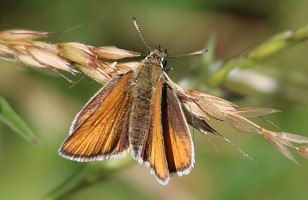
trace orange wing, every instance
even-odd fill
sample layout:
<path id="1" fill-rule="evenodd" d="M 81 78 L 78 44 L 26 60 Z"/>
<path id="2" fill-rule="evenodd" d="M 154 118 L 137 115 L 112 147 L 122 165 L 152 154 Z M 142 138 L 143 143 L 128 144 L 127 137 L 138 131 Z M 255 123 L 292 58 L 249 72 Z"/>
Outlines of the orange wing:
<path id="1" fill-rule="evenodd" d="M 161 113 L 162 83 L 162 77 L 159 82 L 153 98 L 152 116 L 151 117 L 152 119 L 149 134 L 144 148 L 143 157 L 143 161 L 145 161 L 146 165 L 148 164 L 152 169 L 151 173 L 154 173 L 158 181 L 162 184 L 167 184 L 169 180 L 169 173 L 165 155 L 164 143 L 163 138 L 163 132 L 161 123 L 162 119 Z"/>
<path id="2" fill-rule="evenodd" d="M 63 143 L 59 150 L 60 155 L 66 158 L 82 162 L 96 160 L 102 160 L 110 157 L 115 158 L 124 156 L 127 152 L 129 148 L 128 133 L 129 115 L 131 106 L 132 98 L 129 91 L 130 91 L 132 84 L 132 77 L 133 71 L 130 71 L 122 77 L 112 81 L 96 94 L 77 116 L 71 127 L 70 135 Z"/>
<path id="3" fill-rule="evenodd" d="M 170 173 L 176 173 L 180 176 L 184 174 L 188 174 L 193 166 L 194 162 L 194 148 L 191 136 L 182 108 L 178 99 L 176 95 L 169 85 L 165 83 L 165 90 L 163 96 L 166 96 L 165 101 L 163 98 L 162 105 L 162 120 L 164 139 L 165 150 L 168 167 Z"/>

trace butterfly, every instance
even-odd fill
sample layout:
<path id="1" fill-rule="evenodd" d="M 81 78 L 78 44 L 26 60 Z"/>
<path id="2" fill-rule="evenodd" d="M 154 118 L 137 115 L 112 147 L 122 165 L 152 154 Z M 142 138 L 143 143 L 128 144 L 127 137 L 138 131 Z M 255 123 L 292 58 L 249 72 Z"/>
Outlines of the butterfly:
<path id="1" fill-rule="evenodd" d="M 160 47 L 152 50 L 145 41 L 135 18 L 132 19 L 142 41 L 151 52 L 140 62 L 131 64 L 103 63 L 93 55 L 93 52 L 108 59 L 121 58 L 122 50 L 111 47 L 101 49 L 76 43 L 58 44 L 61 53 L 67 58 L 76 62 L 75 66 L 80 70 L 94 79 L 106 83 L 88 102 L 76 116 L 71 126 L 68 137 L 63 143 L 58 151 L 61 156 L 74 161 L 85 162 L 100 160 L 122 158 L 130 152 L 133 158 L 140 163 L 150 168 L 151 172 L 156 178 L 160 184 L 165 185 L 169 182 L 171 173 L 180 176 L 189 174 L 194 165 L 195 159 L 193 142 L 189 124 L 206 134 L 211 133 L 224 139 L 232 144 L 229 140 L 215 131 L 206 121 L 211 118 L 226 122 L 238 130 L 248 133 L 257 133 L 262 135 L 284 155 L 292 161 L 297 162 L 284 145 L 293 148 L 307 159 L 308 147 L 295 147 L 290 142 L 303 143 L 308 143 L 308 138 L 284 132 L 274 132 L 265 129 L 247 119 L 247 117 L 255 117 L 277 112 L 277 110 L 269 108 L 248 108 L 238 109 L 236 105 L 231 102 L 197 90 L 187 90 L 182 88 L 170 79 L 166 67 L 168 58 L 181 56 L 169 56 L 167 50 Z M 183 56 L 198 55 L 204 53 L 208 50 L 204 49 Z M 139 55 L 126 51 L 128 57 Z M 76 54 L 82 54 L 86 59 L 80 59 Z M 247 156 L 244 152 L 234 145 L 237 149 Z M 83 67 L 88 65 L 91 60 L 91 67 Z M 95 68 L 98 64 L 104 68 Z"/>
<path id="2" fill-rule="evenodd" d="M 63 143 L 59 150 L 60 155 L 71 160 L 83 162 L 113 158 L 121 158 L 131 151 L 132 157 L 141 164 L 148 166 L 159 182 L 164 185 L 167 184 L 170 178 L 170 174 L 175 173 L 180 176 L 189 173 L 194 165 L 194 146 L 188 124 L 183 107 L 179 99 L 177 86 L 170 79 L 165 69 L 167 64 L 168 54 L 166 50 L 159 47 L 151 51 L 140 64 L 136 70 L 132 70 L 123 75 L 108 82 L 102 89 L 97 92 L 77 115 L 70 129 L 70 135 Z M 208 51 L 205 49 L 192 54 L 200 54 Z M 139 33 L 141 33 L 134 17 L 134 22 Z M 204 122 L 202 123 L 210 130 Z"/>

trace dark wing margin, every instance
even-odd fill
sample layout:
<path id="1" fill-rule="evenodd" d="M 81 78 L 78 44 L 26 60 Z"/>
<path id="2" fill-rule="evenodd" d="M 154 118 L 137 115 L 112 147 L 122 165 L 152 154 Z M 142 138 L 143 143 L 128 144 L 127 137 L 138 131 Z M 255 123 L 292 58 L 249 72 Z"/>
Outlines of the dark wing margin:
<path id="1" fill-rule="evenodd" d="M 215 129 L 212 128 L 208 123 L 203 120 L 205 119 L 201 119 L 191 113 L 191 112 L 184 108 L 185 117 L 188 123 L 192 126 L 197 129 L 201 132 L 207 134 L 207 133 L 211 133 L 215 135 L 219 135 L 218 134 Z"/>
<path id="2" fill-rule="evenodd" d="M 88 102 L 88 103 L 76 117 L 71 127 L 70 135 L 63 143 L 59 150 L 60 155 L 68 159 L 83 162 L 98 160 L 103 160 L 109 158 L 117 158 L 125 156 L 130 146 L 128 139 L 128 131 L 129 117 L 132 99 L 131 93 L 130 92 L 132 84 L 132 77 L 133 71 L 130 71 L 120 78 L 111 81 Z"/>
<path id="3" fill-rule="evenodd" d="M 194 148 L 192 139 L 190 131 L 182 108 L 178 98 L 175 93 L 172 89 L 168 84 L 164 84 L 163 96 L 162 101 L 162 120 L 165 150 L 168 167 L 170 173 L 176 173 L 180 176 L 185 175 L 189 173 L 193 167 L 194 163 Z"/>

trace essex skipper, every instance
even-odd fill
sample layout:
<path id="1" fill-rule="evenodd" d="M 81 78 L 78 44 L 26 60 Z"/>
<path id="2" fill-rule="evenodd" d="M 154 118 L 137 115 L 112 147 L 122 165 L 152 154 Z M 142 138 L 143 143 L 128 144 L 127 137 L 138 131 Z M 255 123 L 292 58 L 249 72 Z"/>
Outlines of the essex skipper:
<path id="1" fill-rule="evenodd" d="M 194 164 L 194 147 L 188 124 L 185 118 L 184 112 L 177 95 L 177 88 L 169 81 L 170 79 L 165 71 L 168 55 L 167 50 L 159 48 L 151 50 L 143 38 L 135 18 L 133 18 L 134 24 L 143 41 L 151 51 L 141 63 L 139 67 L 134 71 L 132 70 L 121 77 L 112 80 L 96 93 L 78 114 L 72 124 L 69 137 L 65 140 L 59 150 L 59 154 L 68 159 L 83 162 L 113 158 L 120 158 L 126 155 L 130 150 L 134 159 L 140 163 L 150 167 L 152 172 L 161 184 L 167 184 L 170 178 L 171 172 L 181 176 L 190 172 Z M 190 55 L 202 54 L 208 50 L 206 49 L 189 54 Z"/>

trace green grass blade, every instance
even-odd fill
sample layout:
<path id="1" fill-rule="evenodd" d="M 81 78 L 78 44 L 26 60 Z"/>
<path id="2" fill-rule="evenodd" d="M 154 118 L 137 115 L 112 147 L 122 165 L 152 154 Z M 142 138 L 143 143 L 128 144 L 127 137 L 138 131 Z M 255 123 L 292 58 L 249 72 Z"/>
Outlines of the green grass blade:
<path id="1" fill-rule="evenodd" d="M 295 31 L 288 31 L 278 34 L 271 38 L 267 41 L 257 46 L 249 51 L 234 58 L 224 62 L 220 68 L 220 69 L 215 72 L 206 83 L 210 86 L 216 86 L 223 82 L 226 78 L 230 71 L 236 68 L 249 68 L 257 65 L 269 59 L 277 54 L 283 50 L 284 50 L 295 44 L 299 43 L 308 39 L 308 26 L 302 28 Z"/>
<path id="2" fill-rule="evenodd" d="M 18 134 L 33 144 L 38 145 L 40 144 L 39 140 L 35 137 L 33 133 L 23 120 L 18 116 L 16 112 L 15 112 L 4 98 L 0 96 L 0 121 L 8 126 Z"/>

